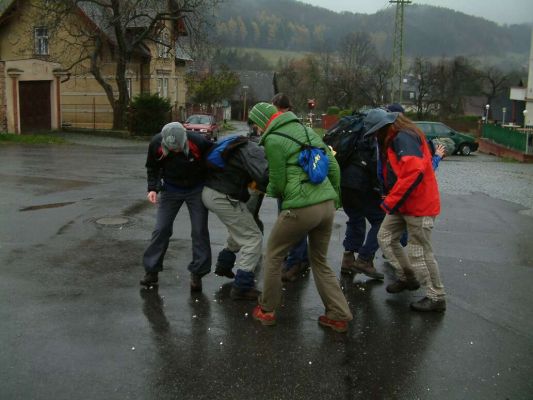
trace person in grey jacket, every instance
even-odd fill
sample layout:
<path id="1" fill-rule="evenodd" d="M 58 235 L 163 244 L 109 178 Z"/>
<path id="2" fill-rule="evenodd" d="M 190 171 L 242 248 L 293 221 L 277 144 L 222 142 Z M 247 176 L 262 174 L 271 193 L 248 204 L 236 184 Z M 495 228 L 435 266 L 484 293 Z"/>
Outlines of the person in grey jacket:
<path id="1" fill-rule="evenodd" d="M 268 183 L 268 167 L 263 148 L 256 143 L 243 136 L 235 138 L 223 153 L 225 166 L 221 168 L 208 168 L 208 173 L 202 195 L 203 204 L 218 217 L 228 230 L 228 236 L 226 248 L 221 251 L 218 258 L 215 274 L 235 279 L 230 294 L 234 300 L 256 300 L 260 293 L 255 287 L 255 268 L 260 262 L 262 251 L 262 233 L 246 203 L 250 197 L 250 187 L 254 182 L 256 190 L 264 192 Z M 236 255 L 240 251 L 241 255 L 235 275 L 232 270 L 236 260 Z"/>

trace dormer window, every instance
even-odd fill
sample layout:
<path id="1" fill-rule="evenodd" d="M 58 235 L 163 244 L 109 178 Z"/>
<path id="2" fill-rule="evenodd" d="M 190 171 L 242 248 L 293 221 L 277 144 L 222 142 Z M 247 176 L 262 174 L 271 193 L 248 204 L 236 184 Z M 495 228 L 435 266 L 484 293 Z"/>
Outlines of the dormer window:
<path id="1" fill-rule="evenodd" d="M 161 58 L 169 58 L 170 46 L 170 38 L 168 32 L 162 32 L 159 37 L 159 41 L 157 44 L 158 57 Z"/>
<path id="2" fill-rule="evenodd" d="M 49 55 L 49 42 L 48 29 L 45 27 L 34 27 L 34 47 L 36 55 Z"/>

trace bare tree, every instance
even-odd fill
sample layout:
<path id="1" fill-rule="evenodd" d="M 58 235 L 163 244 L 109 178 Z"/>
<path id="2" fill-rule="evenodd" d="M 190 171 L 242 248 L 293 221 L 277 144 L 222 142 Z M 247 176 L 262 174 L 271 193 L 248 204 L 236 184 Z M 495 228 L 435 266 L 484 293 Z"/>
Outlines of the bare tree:
<path id="1" fill-rule="evenodd" d="M 49 30 L 51 39 L 55 36 L 64 48 L 55 54 L 50 54 L 49 60 L 61 63 L 68 72 L 78 67 L 90 72 L 103 89 L 113 110 L 113 129 L 123 129 L 126 125 L 125 116 L 129 101 L 129 97 L 126 77 L 127 65 L 135 59 L 140 60 L 146 66 L 152 56 L 146 44 L 154 43 L 171 57 L 179 50 L 176 45 L 180 36 L 184 35 L 197 40 L 203 38 L 207 21 L 207 11 L 216 4 L 219 0 L 76 0 L 46 1 L 32 0 L 32 4 Z M 108 75 L 113 76 L 113 80 L 106 79 Z M 194 45 L 194 40 L 188 43 Z"/>
<path id="2" fill-rule="evenodd" d="M 495 67 L 491 66 L 483 69 L 480 73 L 480 77 L 482 86 L 482 92 L 486 99 L 487 104 L 492 105 L 492 101 L 508 87 L 509 79 L 509 75 L 505 74 L 499 69 Z M 489 110 L 489 114 L 486 118 L 490 118 L 490 107 Z"/>
<path id="3" fill-rule="evenodd" d="M 376 51 L 369 35 L 363 32 L 350 33 L 341 40 L 339 48 L 339 64 L 337 67 L 337 81 L 339 90 L 345 106 L 353 107 L 365 104 L 365 96 L 360 92 L 361 82 L 365 80 L 365 74 L 370 73 L 369 67 L 376 58 Z"/>
<path id="4" fill-rule="evenodd" d="M 359 92 L 366 98 L 366 103 L 374 108 L 385 104 L 388 95 L 390 91 L 389 86 L 392 70 L 392 66 L 390 61 L 385 59 L 376 59 L 370 64 L 369 68 L 365 70 L 357 84 Z"/>
<path id="5" fill-rule="evenodd" d="M 436 80 L 437 75 L 435 71 L 435 66 L 428 60 L 420 57 L 416 57 L 411 68 L 412 72 L 416 79 L 416 101 L 415 101 L 417 116 L 418 119 L 422 119 L 429 111 L 431 107 L 435 102 L 434 96 L 437 83 Z"/>
<path id="6" fill-rule="evenodd" d="M 469 61 L 463 57 L 456 57 L 451 60 L 442 59 L 435 67 L 431 75 L 434 85 L 433 93 L 431 96 L 438 107 L 441 118 L 446 118 L 452 115 L 460 115 L 463 113 L 465 96 L 479 93 L 479 73 Z"/>

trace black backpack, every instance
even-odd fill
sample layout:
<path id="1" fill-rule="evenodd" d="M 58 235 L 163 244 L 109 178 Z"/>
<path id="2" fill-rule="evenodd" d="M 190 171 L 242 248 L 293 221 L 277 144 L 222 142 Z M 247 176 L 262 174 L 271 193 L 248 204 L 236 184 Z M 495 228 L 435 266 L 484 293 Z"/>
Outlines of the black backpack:
<path id="1" fill-rule="evenodd" d="M 362 113 L 355 113 L 352 115 L 341 118 L 338 123 L 328 130 L 323 139 L 323 141 L 333 149 L 335 153 L 335 157 L 341 169 L 349 164 L 359 143 L 363 138 L 365 131 L 363 122 L 366 115 Z"/>

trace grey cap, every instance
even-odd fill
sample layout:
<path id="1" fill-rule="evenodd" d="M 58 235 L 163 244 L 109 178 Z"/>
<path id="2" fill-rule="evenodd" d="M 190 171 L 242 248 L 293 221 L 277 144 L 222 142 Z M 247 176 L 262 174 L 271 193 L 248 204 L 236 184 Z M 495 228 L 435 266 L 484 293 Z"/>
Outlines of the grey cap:
<path id="1" fill-rule="evenodd" d="M 162 148 L 163 156 L 167 156 L 170 151 L 183 151 L 187 156 L 188 152 L 187 134 L 185 129 L 181 123 L 177 122 L 173 122 L 164 126 L 161 133 L 162 135 Z"/>
<path id="2" fill-rule="evenodd" d="M 388 112 L 380 108 L 376 108 L 369 111 L 366 116 L 364 120 L 364 126 L 366 130 L 365 136 L 371 135 L 386 125 L 390 124 L 395 122 L 399 114 L 398 112 Z"/>

